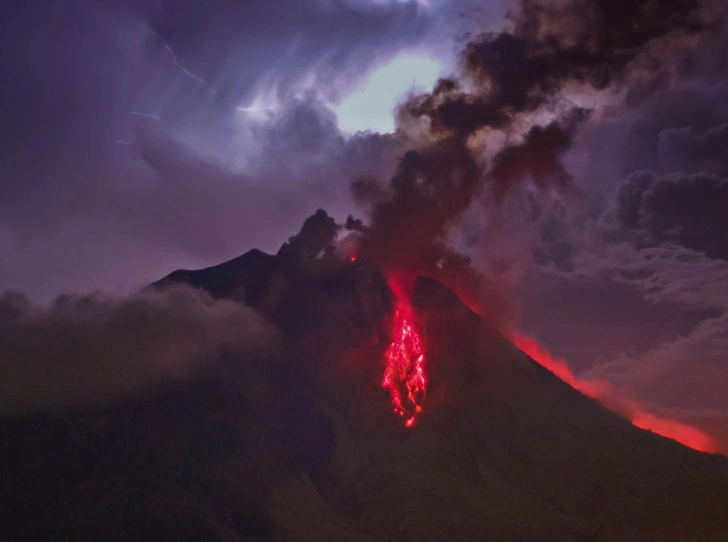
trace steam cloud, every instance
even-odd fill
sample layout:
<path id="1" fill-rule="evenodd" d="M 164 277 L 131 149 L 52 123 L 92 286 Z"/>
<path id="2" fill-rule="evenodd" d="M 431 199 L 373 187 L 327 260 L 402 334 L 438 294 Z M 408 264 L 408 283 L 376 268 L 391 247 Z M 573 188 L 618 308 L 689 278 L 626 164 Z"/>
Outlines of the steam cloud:
<path id="1" fill-rule="evenodd" d="M 368 229 L 350 220 L 348 228 L 359 231 L 362 252 L 375 258 L 384 268 L 403 268 L 417 273 L 439 276 L 455 273 L 475 282 L 479 280 L 466 259 L 446 247 L 447 232 L 479 196 L 492 204 L 497 217 L 504 197 L 528 180 L 542 189 L 574 190 L 572 179 L 562 160 L 571 147 L 579 128 L 595 113 L 579 104 L 578 95 L 609 97 L 626 96 L 628 102 L 635 102 L 643 91 L 669 79 L 678 68 L 675 56 L 678 42 L 681 48 L 710 34 L 717 25 L 718 2 L 707 0 L 648 1 L 521 0 L 509 17 L 509 25 L 505 31 L 483 34 L 467 45 L 461 55 L 462 76 L 440 80 L 432 92 L 410 98 L 402 107 L 399 117 L 424 128 L 427 143 L 405 154 L 387 187 L 371 179 L 358 179 L 352 187 L 355 200 L 370 217 Z M 505 143 L 501 148 L 486 149 L 485 141 L 497 133 Z M 488 162 L 484 156 L 487 151 L 492 157 Z"/>
<path id="2" fill-rule="evenodd" d="M 161 291 L 148 291 L 129 298 L 117 299 L 97 295 L 84 297 L 62 296 L 46 307 L 33 306 L 23 294 L 7 293 L 0 296 L 0 414 L 71 407 L 83 404 L 101 404 L 149 389 L 167 379 L 182 378 L 215 361 L 222 354 L 252 354 L 266 350 L 274 334 L 264 321 L 251 309 L 239 303 L 213 299 L 202 292 L 186 287 L 177 286 Z"/>

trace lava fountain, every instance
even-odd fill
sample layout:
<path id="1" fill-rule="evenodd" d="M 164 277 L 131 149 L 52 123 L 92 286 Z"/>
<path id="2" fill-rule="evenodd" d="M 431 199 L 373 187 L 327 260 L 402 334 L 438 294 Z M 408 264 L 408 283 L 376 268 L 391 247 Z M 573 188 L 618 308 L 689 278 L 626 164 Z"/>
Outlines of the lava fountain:
<path id="1" fill-rule="evenodd" d="M 390 286 L 394 295 L 394 305 L 392 341 L 385 353 L 385 360 L 386 366 L 382 382 L 383 388 L 388 389 L 391 395 L 394 412 L 403 418 L 405 426 L 409 428 L 415 425 L 417 417 L 421 412 L 427 384 L 424 368 L 425 360 L 425 355 L 420 336 L 414 324 L 414 317 L 409 298 L 402 286 L 392 282 Z"/>

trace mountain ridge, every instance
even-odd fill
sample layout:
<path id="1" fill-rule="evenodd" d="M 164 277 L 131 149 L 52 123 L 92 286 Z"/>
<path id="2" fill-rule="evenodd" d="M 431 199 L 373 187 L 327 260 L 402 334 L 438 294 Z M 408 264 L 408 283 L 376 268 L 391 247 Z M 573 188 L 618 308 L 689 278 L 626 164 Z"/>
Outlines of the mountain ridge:
<path id="1" fill-rule="evenodd" d="M 408 430 L 391 410 L 390 399 L 381 387 L 382 357 L 391 338 L 393 297 L 384 275 L 369 262 L 324 251 L 314 242 L 308 251 L 283 249 L 273 256 L 257 251 L 199 271 L 177 270 L 150 287 L 163 288 L 182 282 L 204 289 L 213 296 L 246 302 L 274 323 L 282 335 L 277 350 L 255 357 L 224 359 L 191 380 L 170 383 L 152 394 L 110 406 L 0 421 L 0 472 L 8 473 L 0 525 L 13 539 L 202 540 L 496 540 L 623 541 L 653 539 L 722 541 L 728 538 L 728 457 L 698 452 L 638 428 L 574 389 L 528 357 L 459 300 L 456 294 L 431 277 L 414 280 L 411 303 L 427 356 L 428 391 L 417 424 Z M 9 495 L 23 495 L 20 504 Z"/>
<path id="2" fill-rule="evenodd" d="M 672 484 L 664 481 L 670 476 L 679 478 L 681 470 L 663 465 L 686 462 L 699 469 L 703 459 L 716 464 L 716 473 L 722 481 L 716 489 L 723 503 L 728 503 L 728 462 L 725 458 L 696 452 L 670 440 L 636 428 L 628 421 L 572 388 L 523 353 L 466 307 L 453 292 L 432 279 L 420 277 L 415 282 L 412 304 L 421 325 L 429 362 L 427 369 L 430 387 L 421 420 L 404 442 L 431 430 L 431 424 L 454 440 L 471 440 L 476 451 L 469 451 L 464 471 L 478 481 L 498 479 L 502 470 L 521 483 L 534 477 L 533 495 L 519 493 L 512 503 L 545 500 L 559 515 L 573 518 L 557 520 L 546 514 L 540 520 L 557 522 L 563 540 L 572 528 L 596 539 L 630 539 L 626 531 L 613 528 L 610 535 L 609 518 L 605 517 L 601 523 L 585 519 L 584 514 L 597 516 L 599 509 L 609 503 L 608 494 L 615 501 L 627 499 L 630 491 L 646 501 L 647 488 L 660 486 L 660 509 L 678 509 L 688 505 L 673 486 L 692 487 L 690 475 Z M 483 444 L 488 435 L 497 435 L 504 443 L 484 455 L 500 466 L 495 474 L 476 457 L 489 448 Z M 605 482 L 621 470 L 620 463 L 628 464 L 627 471 L 644 486 Z M 600 473 L 592 478 L 587 472 L 573 478 L 572 486 L 563 484 L 562 479 L 569 476 L 569 464 L 575 465 L 587 463 L 590 471 Z M 490 411 L 497 413 L 489 423 L 483 424 L 478 413 Z M 464 426 L 454 433 L 447 428 L 464 424 L 463 420 L 479 420 L 473 427 Z M 612 461 L 604 450 L 609 450 L 618 457 L 620 453 L 632 456 Z M 513 524 L 496 536 L 507 538 L 507 530 L 521 528 Z M 516 469 L 508 454 L 518 457 L 521 466 Z M 644 505 L 642 514 L 655 514 L 656 510 Z M 626 510 L 617 506 L 613 512 L 627 516 Z M 525 537 L 536 536 L 540 529 L 532 529 Z M 498 351 L 498 355 L 484 355 L 483 350 Z M 396 417 L 391 416 L 395 431 L 404 430 L 396 426 Z M 631 522 L 639 521 L 639 514 L 633 512 Z M 702 499 L 692 494 L 693 506 Z M 652 461 L 659 461 L 664 467 L 655 468 Z M 501 420 L 504 410 L 511 410 L 506 418 Z M 712 500 L 701 500 L 706 509 Z M 422 535 L 435 532 L 429 526 Z M 348 478 L 342 485 L 347 486 L 354 483 Z M 409 451 L 404 457 L 414 458 Z"/>

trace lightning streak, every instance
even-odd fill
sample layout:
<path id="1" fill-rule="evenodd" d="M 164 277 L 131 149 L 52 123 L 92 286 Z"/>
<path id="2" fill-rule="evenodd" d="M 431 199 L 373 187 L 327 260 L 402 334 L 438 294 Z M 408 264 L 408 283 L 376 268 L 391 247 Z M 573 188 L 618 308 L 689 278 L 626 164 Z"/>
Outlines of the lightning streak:
<path id="1" fill-rule="evenodd" d="M 215 95 L 218 93 L 201 77 L 187 69 L 179 62 L 176 54 L 172 48 L 154 29 L 150 27 L 149 30 L 152 35 L 159 39 L 169 54 L 173 62 L 177 69 L 187 76 L 193 79 L 203 86 L 210 94 Z M 236 110 L 243 112 L 256 112 L 267 111 L 276 109 L 276 106 L 260 107 L 251 106 L 249 107 L 236 107 Z M 135 112 L 130 113 L 159 120 L 160 120 L 158 116 Z"/>
<path id="2" fill-rule="evenodd" d="M 150 118 L 159 121 L 161 121 L 160 117 L 156 115 L 152 114 L 144 113 L 136 111 L 132 111 L 128 113 L 131 115 L 138 116 L 146 118 Z"/>
<path id="3" fill-rule="evenodd" d="M 204 79 L 187 69 L 179 62 L 175 53 L 171 46 L 156 32 L 150 26 L 149 30 L 152 35 L 159 39 L 169 54 L 175 66 L 184 74 L 200 83 L 209 92 L 214 95 L 216 93 Z"/>
<path id="4" fill-rule="evenodd" d="M 154 114 L 145 113 L 136 111 L 130 111 L 129 115 L 137 116 L 151 119 L 158 121 L 162 121 L 160 117 Z M 132 145 L 140 142 L 137 140 L 116 140 L 115 143 L 123 145 Z"/>
<path id="5" fill-rule="evenodd" d="M 276 106 L 260 107 L 256 107 L 253 106 L 249 107 L 236 107 L 236 110 L 243 112 L 256 112 L 272 110 L 276 109 Z"/>

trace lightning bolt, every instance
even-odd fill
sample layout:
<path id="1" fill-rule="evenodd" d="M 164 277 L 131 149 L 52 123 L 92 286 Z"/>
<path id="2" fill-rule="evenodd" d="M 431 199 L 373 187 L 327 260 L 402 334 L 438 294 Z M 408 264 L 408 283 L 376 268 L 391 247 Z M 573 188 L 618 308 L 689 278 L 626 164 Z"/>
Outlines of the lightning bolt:
<path id="1" fill-rule="evenodd" d="M 132 111 L 128 113 L 131 115 L 138 116 L 146 118 L 150 118 L 159 121 L 161 121 L 160 117 L 156 115 L 136 111 Z"/>
<path id="2" fill-rule="evenodd" d="M 179 62 L 176 54 L 172 47 L 166 42 L 159 33 L 157 33 L 150 25 L 149 32 L 161 42 L 168 53 L 177 69 L 187 76 L 193 79 L 203 86 L 210 94 L 215 95 L 218 93 L 202 78 L 186 68 Z M 256 112 L 267 111 L 276 109 L 276 106 L 262 107 L 248 106 L 250 107 L 236 107 L 236 110 L 243 112 Z M 158 116 L 134 112 L 129 114 L 133 114 L 160 120 Z"/>
<path id="3" fill-rule="evenodd" d="M 161 121 L 160 117 L 154 114 L 147 113 L 136 111 L 131 111 L 127 114 L 135 116 L 152 119 L 157 121 Z M 139 142 L 138 140 L 134 139 L 132 140 L 116 140 L 115 143 L 123 145 L 132 145 Z"/>
<path id="4" fill-rule="evenodd" d="M 216 93 L 204 79 L 184 67 L 178 60 L 175 52 L 165 39 L 150 26 L 149 31 L 152 35 L 160 41 L 168 53 L 177 69 L 188 77 L 193 79 L 204 87 L 210 94 L 215 95 Z M 128 115 L 136 116 L 161 121 L 159 115 L 137 111 L 130 111 Z M 139 142 L 136 140 L 118 140 L 114 142 L 123 145 L 132 145 Z"/>
<path id="5" fill-rule="evenodd" d="M 236 110 L 243 112 L 256 112 L 272 110 L 276 109 L 276 106 L 261 107 L 257 107 L 252 106 L 248 107 L 236 107 Z"/>
<path id="6" fill-rule="evenodd" d="M 178 70 L 186 76 L 194 80 L 201 85 L 212 95 L 217 95 L 216 91 L 202 78 L 188 69 L 180 63 L 174 50 L 164 38 L 149 25 L 148 29 L 151 35 L 160 41 L 169 55 L 173 63 Z M 272 110 L 276 109 L 276 106 L 260 107 L 251 106 L 247 107 L 235 107 L 236 110 L 244 113 L 249 112 L 259 112 Z M 159 115 L 137 111 L 130 111 L 129 115 L 151 119 L 162 122 Z M 115 143 L 128 146 L 140 142 L 137 140 L 117 140 Z"/>
<path id="7" fill-rule="evenodd" d="M 199 84 L 203 85 L 206 90 L 215 96 L 216 93 L 204 79 L 187 69 L 179 62 L 175 53 L 171 46 L 151 27 L 149 27 L 150 33 L 158 39 L 159 39 L 169 54 L 174 64 L 182 73 L 198 82 Z"/>

